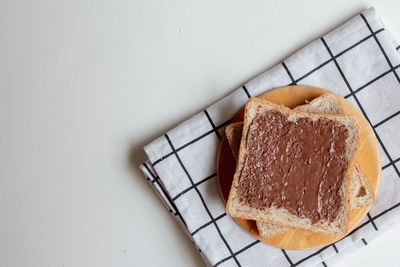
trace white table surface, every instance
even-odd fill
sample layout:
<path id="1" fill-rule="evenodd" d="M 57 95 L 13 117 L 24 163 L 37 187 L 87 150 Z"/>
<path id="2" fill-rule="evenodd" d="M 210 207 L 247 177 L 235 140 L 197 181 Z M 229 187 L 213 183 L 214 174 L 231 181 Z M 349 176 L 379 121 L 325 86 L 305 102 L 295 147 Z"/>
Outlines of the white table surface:
<path id="1" fill-rule="evenodd" d="M 156 196 L 137 167 L 145 157 L 141 147 L 161 134 L 230 92 L 257 74 L 266 70 L 309 42 L 319 37 L 367 7 L 374 5 L 393 34 L 400 36 L 399 1 L 230 1 L 91 1 L 85 0 L 63 1 L 29 1 L 1 0 L 0 5 L 0 252 L 0 266 L 97 266 L 204 266 L 202 260 L 190 242 Z M 399 266 L 397 240 L 400 236 L 400 226 L 383 235 L 355 254 L 342 261 L 338 266 Z"/>

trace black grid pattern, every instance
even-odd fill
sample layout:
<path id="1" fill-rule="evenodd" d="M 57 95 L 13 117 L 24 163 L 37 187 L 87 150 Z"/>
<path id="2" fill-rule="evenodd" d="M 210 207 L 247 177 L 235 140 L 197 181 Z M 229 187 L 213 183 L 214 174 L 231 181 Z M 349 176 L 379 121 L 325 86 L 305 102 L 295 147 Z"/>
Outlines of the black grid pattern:
<path id="1" fill-rule="evenodd" d="M 172 200 L 162 184 L 161 183 L 159 177 L 155 175 L 148 165 L 146 164 L 148 163 L 143 163 L 142 166 L 146 169 L 147 173 L 148 173 L 147 178 L 152 184 L 157 184 L 161 195 L 169 209 L 169 211 L 179 218 L 183 224 L 187 225 L 186 224 L 184 220 L 178 210 L 173 200 Z M 151 180 L 149 176 L 153 178 Z"/>
<path id="2" fill-rule="evenodd" d="M 287 73 L 291 81 L 292 82 L 288 85 L 296 85 L 297 83 L 294 79 L 286 64 L 284 63 L 286 62 L 282 62 L 282 65 Z"/>
<path id="3" fill-rule="evenodd" d="M 390 162 L 381 168 L 382 170 L 392 166 L 400 178 L 400 173 L 395 163 L 399 162 L 400 158 L 393 160 L 381 139 L 375 129 L 394 118 L 400 115 L 400 106 L 399 111 L 387 117 L 373 126 L 368 116 L 358 98 L 357 93 L 365 89 L 369 86 L 387 75 L 393 74 L 400 84 L 400 80 L 396 71 L 400 65 L 393 66 L 388 56 L 378 38 L 377 35 L 385 31 L 384 27 L 374 31 L 365 16 L 361 13 L 361 17 L 369 31 L 370 34 L 342 51 L 334 55 L 324 37 L 320 39 L 330 56 L 328 60 L 317 66 L 302 76 L 298 78 L 293 77 L 292 73 L 286 64 L 282 61 L 282 65 L 290 79 L 292 84 L 300 84 L 302 80 L 316 72 L 331 62 L 335 65 L 349 92 L 345 97 L 354 99 L 358 107 L 371 125 L 384 152 Z M 160 182 L 158 176 L 154 175 L 150 169 L 146 164 L 142 164 L 153 178 L 151 182 L 157 184 L 167 200 L 170 206 L 175 210 L 174 214 L 180 217 L 184 221 L 175 205 L 174 201 L 181 197 L 186 193 L 190 191 L 195 190 L 208 214 L 210 220 L 195 230 L 190 234 L 193 236 L 209 226 L 213 224 L 230 254 L 213 265 L 217 266 L 231 259 L 239 266 L 241 265 L 236 256 L 260 243 L 259 241 L 254 241 L 245 246 L 237 251 L 233 251 L 226 240 L 218 226 L 217 221 L 225 217 L 226 213 L 213 217 L 204 200 L 203 196 L 197 187 L 206 181 L 216 177 L 216 172 L 194 184 L 192 177 L 177 153 L 214 132 L 220 141 L 222 138 L 218 131 L 228 125 L 231 121 L 231 119 L 219 125 L 215 125 L 211 114 L 205 109 L 204 114 L 211 125 L 212 129 L 176 149 L 166 133 L 165 138 L 173 151 L 156 160 L 151 164 L 155 166 L 170 156 L 174 155 L 185 173 L 190 182 L 191 186 L 181 192 L 172 198 L 168 194 Z M 370 39 L 374 39 L 388 65 L 387 71 L 381 73 L 358 88 L 352 88 L 343 70 L 338 61 L 339 58 Z M 297 266 L 311 258 L 319 254 L 331 246 L 336 253 L 340 253 L 335 244 L 333 244 L 322 248 L 315 252 L 295 262 L 290 257 L 290 253 L 288 254 L 285 250 L 281 250 L 289 266 Z M 370 223 L 377 232 L 378 228 L 374 220 L 395 209 L 400 206 L 400 202 L 373 216 L 368 213 L 368 220 L 354 229 L 346 238 L 361 229 Z M 241 88 L 249 99 L 252 91 L 244 86 Z M 363 237 L 362 242 L 366 245 L 367 243 Z M 325 262 L 321 262 L 323 266 L 327 266 Z M 396 50 L 400 49 L 399 45 Z"/>
<path id="4" fill-rule="evenodd" d="M 206 204 L 204 199 L 198 188 L 193 181 L 188 171 L 182 162 L 170 139 L 166 133 L 165 137 L 168 142 L 170 146 L 180 165 L 184 171 L 192 186 L 198 195 L 211 220 L 210 222 L 213 223 L 219 235 L 229 251 L 231 255 L 237 264 L 239 267 L 240 265 L 236 257 L 233 253 L 231 248 L 222 234 L 220 229 L 212 215 L 207 205 Z"/>
<path id="5" fill-rule="evenodd" d="M 208 112 L 206 111 L 208 110 L 204 110 L 204 112 L 214 131 L 217 137 L 221 142 L 222 138 L 218 131 L 217 127 L 215 127 L 215 125 L 210 116 Z"/>
<path id="6" fill-rule="evenodd" d="M 230 124 L 232 119 L 227 120 L 227 121 L 216 127 L 213 127 L 213 129 L 201 135 L 178 148 L 174 151 L 178 152 L 182 150 L 200 140 L 216 131 L 217 131 L 222 128 L 223 128 L 229 124 Z M 175 153 L 171 152 L 151 163 L 153 167 L 162 161 L 171 156 Z"/>

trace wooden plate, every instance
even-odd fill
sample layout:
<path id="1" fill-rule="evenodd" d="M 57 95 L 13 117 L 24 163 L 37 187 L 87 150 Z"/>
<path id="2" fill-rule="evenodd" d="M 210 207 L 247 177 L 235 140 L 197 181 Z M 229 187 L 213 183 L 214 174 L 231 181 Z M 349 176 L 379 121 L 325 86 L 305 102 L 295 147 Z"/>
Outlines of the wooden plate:
<path id="1" fill-rule="evenodd" d="M 376 195 L 379 187 L 381 176 L 381 162 L 379 145 L 372 128 L 362 114 L 349 102 L 336 94 L 343 108 L 344 114 L 351 114 L 356 116 L 360 124 L 361 138 L 359 153 L 356 156 L 356 160 L 359 164 L 362 171 L 365 175 L 371 187 L 373 193 Z M 305 230 L 295 229 L 263 239 L 258 233 L 255 221 L 241 219 L 235 218 L 242 228 L 261 241 L 280 248 L 289 249 L 306 249 L 319 247 L 331 244 L 344 237 L 310 232 Z M 308 86 L 290 86 L 272 90 L 259 97 L 277 104 L 282 104 L 290 108 L 292 108 L 305 103 L 305 100 L 310 100 L 319 96 L 324 93 L 330 92 L 324 89 Z M 225 135 L 220 146 L 217 164 L 218 180 L 221 194 L 225 202 L 228 197 L 236 164 Z M 351 210 L 349 229 L 346 235 L 359 224 L 363 217 L 365 217 L 372 205 L 363 208 Z M 234 117 L 233 122 L 243 121 L 243 109 Z"/>

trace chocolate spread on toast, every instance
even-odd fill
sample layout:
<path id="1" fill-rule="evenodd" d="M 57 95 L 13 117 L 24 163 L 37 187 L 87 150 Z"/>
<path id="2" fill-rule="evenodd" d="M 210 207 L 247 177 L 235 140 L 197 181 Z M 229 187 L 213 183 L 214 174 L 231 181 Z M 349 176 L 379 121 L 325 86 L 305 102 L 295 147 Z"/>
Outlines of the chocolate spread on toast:
<path id="1" fill-rule="evenodd" d="M 239 178 L 238 192 L 239 200 L 254 208 L 262 209 L 273 206 L 286 209 L 291 213 L 300 217 L 310 218 L 313 224 L 322 219 L 323 220 L 333 221 L 339 213 L 343 195 L 338 194 L 346 176 L 348 162 L 346 158 L 346 140 L 349 133 L 345 126 L 328 119 L 297 118 L 296 121 L 291 122 L 285 114 L 275 110 L 271 110 L 258 115 L 251 121 L 248 131 L 246 142 L 246 148 L 247 152 L 245 156 L 244 165 Z"/>

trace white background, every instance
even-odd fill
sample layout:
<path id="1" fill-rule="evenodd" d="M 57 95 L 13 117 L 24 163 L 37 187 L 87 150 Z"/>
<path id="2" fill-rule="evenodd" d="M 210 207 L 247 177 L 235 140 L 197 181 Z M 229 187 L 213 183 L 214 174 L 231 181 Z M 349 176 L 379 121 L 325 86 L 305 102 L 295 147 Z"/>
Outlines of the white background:
<path id="1" fill-rule="evenodd" d="M 81 1 L 32 1 L 0 0 L 0 266 L 97 266 L 203 266 L 202 259 L 147 183 L 137 167 L 145 157 L 142 147 L 153 139 L 227 94 L 256 75 L 268 69 L 311 41 L 326 33 L 369 6 L 375 6 L 389 29 L 396 37 L 400 36 L 399 1 L 235 1 L 229 0 L 207 1 Z M 386 233 L 352 256 L 342 261 L 338 266 L 399 266 L 397 240 L 400 236 L 400 226 Z"/>

